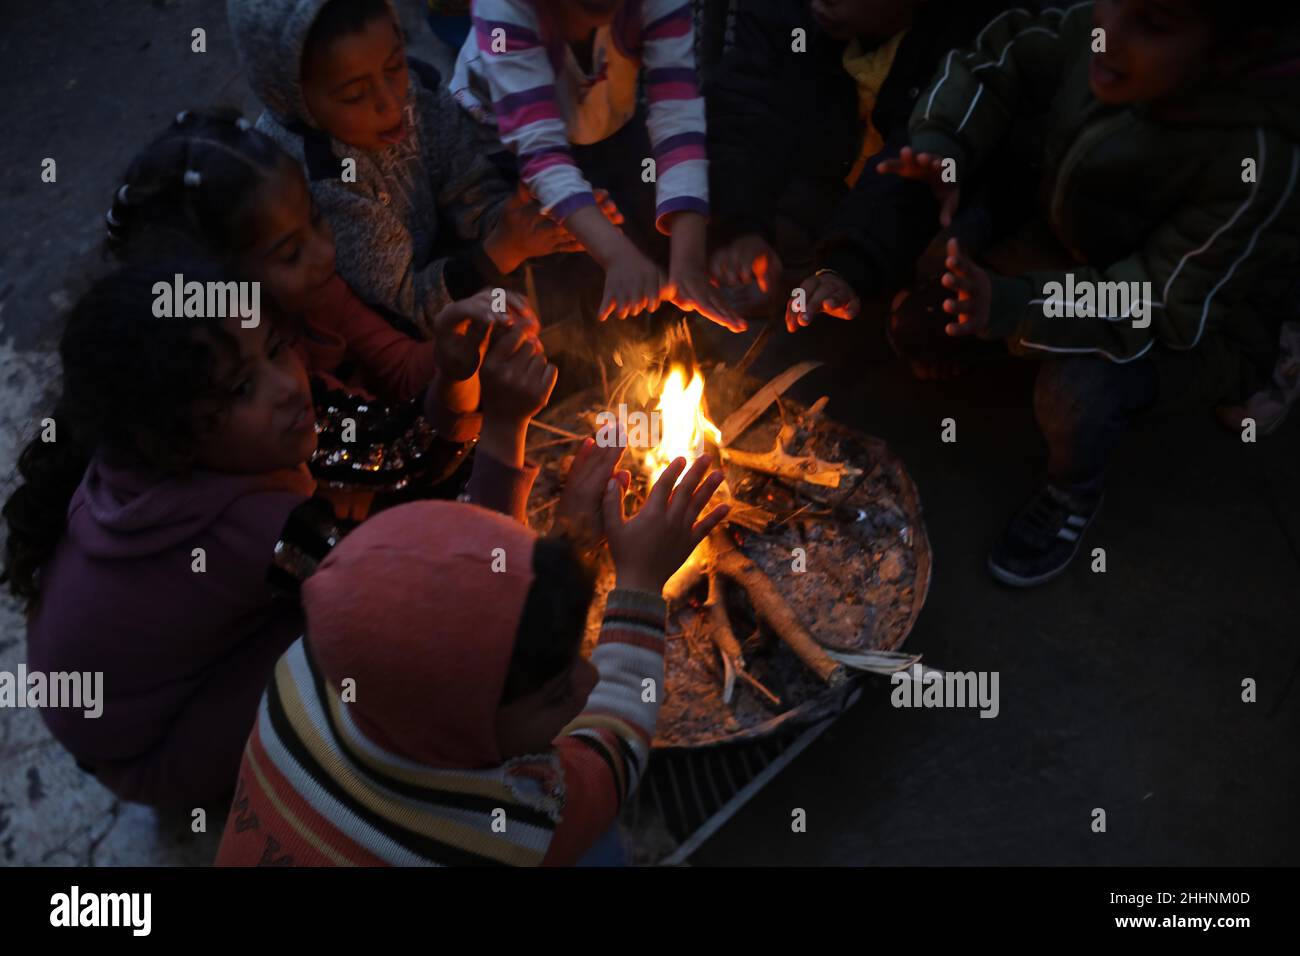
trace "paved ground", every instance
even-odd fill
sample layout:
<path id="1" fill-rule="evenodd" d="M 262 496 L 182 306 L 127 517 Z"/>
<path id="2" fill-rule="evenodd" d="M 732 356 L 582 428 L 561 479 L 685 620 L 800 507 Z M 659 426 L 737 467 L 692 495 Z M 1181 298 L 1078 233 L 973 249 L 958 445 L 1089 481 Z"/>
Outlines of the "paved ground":
<path id="1" fill-rule="evenodd" d="M 1028 407 L 1030 368 L 1015 363 L 942 385 L 915 383 L 887 355 L 870 324 L 829 323 L 777 348 L 756 371 L 777 372 L 804 350 L 839 357 L 839 364 L 808 378 L 801 397 L 830 394 L 835 417 L 889 441 L 919 483 L 936 560 L 930 599 L 907 646 L 938 668 L 1001 672 L 1001 716 L 990 721 L 969 712 L 893 710 L 883 682 L 696 855 L 697 864 L 902 864 L 965 863 L 1274 864 L 1300 860 L 1300 826 L 1293 808 L 1300 776 L 1300 694 L 1295 685 L 1300 663 L 1300 420 L 1257 445 L 1244 445 L 1207 419 L 1139 425 L 1119 453 L 1107 503 L 1087 543 L 1107 549 L 1109 571 L 1099 576 L 1081 565 L 1050 586 L 1025 594 L 996 586 L 983 568 L 985 547 L 1033 485 L 1043 456 Z M 0 85 L 6 105 L 0 293 L 0 474 L 10 472 L 16 447 L 45 410 L 60 317 L 97 269 L 103 213 L 130 155 L 181 108 L 223 102 L 252 107 L 231 52 L 220 0 L 56 0 L 7 12 L 0 40 Z M 158 821 L 149 811 L 121 807 L 73 766 L 29 711 L 0 711 L 0 864 L 202 863 L 211 857 L 211 839 L 191 835 L 185 819 Z M 21 615 L 8 601 L 0 609 L 0 671 L 25 659 Z M 1242 704 L 1239 685 L 1246 676 L 1258 680 L 1259 703 Z M 40 183 L 40 161 L 58 159 L 58 184 Z M 190 53 L 190 30 L 207 29 L 208 53 Z M 958 443 L 940 442 L 940 420 L 958 421 Z M 791 833 L 793 808 L 807 811 L 807 833 Z M 1107 832 L 1091 832 L 1092 810 L 1106 809 Z"/>

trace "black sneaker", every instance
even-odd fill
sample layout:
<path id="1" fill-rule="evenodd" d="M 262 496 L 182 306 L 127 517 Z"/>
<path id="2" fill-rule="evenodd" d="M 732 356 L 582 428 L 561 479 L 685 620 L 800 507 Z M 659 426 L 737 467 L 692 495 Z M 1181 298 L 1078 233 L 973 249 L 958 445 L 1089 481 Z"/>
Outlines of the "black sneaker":
<path id="1" fill-rule="evenodd" d="M 1077 552 L 1084 532 L 1099 510 L 1101 496 L 1087 499 L 1070 494 L 1052 485 L 1046 485 L 1011 519 L 1000 540 L 988 555 L 988 567 L 992 575 L 1002 583 L 1019 587 L 1032 587 L 1047 582 L 1065 571 Z"/>

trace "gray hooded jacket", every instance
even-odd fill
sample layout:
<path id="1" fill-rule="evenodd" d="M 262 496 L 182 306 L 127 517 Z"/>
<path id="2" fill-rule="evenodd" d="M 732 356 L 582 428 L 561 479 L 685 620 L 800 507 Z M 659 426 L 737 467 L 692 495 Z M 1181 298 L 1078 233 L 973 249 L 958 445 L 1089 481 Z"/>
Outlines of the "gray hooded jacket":
<path id="1" fill-rule="evenodd" d="M 473 122 L 436 80 L 436 72 L 412 61 L 406 115 L 409 134 L 402 142 L 374 152 L 349 146 L 320 129 L 307 108 L 301 84 L 301 63 L 307 34 L 326 0 L 227 0 L 230 25 L 248 81 L 266 108 L 256 124 L 305 167 L 313 196 L 330 223 L 336 243 L 338 272 L 364 301 L 412 321 L 425 337 L 431 337 L 433 316 L 447 303 L 502 280 L 478 244 L 494 225 L 511 187 L 481 152 Z M 356 182 L 342 182 L 344 158 L 356 160 Z M 473 243 L 467 250 L 449 255 L 452 246 Z"/>

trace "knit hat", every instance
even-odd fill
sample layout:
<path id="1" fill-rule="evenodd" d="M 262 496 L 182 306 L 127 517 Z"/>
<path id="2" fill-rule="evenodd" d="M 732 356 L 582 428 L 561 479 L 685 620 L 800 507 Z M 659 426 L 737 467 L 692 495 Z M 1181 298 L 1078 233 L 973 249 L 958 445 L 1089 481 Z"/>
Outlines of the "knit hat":
<path id="1" fill-rule="evenodd" d="M 359 729 L 379 746 L 427 766 L 470 768 L 500 764 L 493 724 L 514 649 L 516 633 L 532 580 L 533 531 L 504 515 L 468 503 L 423 501 L 391 508 L 365 521 L 334 549 L 301 588 L 307 624 L 306 641 L 328 685 L 341 692 L 344 679 L 355 680 L 355 699 L 346 710 Z"/>
<path id="2" fill-rule="evenodd" d="M 328 0 L 227 0 L 227 13 L 232 35 L 248 84 L 264 105 L 284 124 L 302 123 L 313 128 L 319 127 L 307 108 L 302 89 L 302 61 L 307 38 L 313 24 Z M 393 1 L 388 0 L 390 15 L 401 31 L 401 20 Z"/>

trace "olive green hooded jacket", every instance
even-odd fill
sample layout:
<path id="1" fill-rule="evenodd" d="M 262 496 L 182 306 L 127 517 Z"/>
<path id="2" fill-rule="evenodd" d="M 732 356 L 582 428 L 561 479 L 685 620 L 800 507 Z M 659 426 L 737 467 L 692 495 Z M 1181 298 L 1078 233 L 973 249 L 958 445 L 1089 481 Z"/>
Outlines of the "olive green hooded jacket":
<path id="1" fill-rule="evenodd" d="M 1147 103 L 1107 108 L 1090 93 L 1089 68 L 1094 40 L 1092 2 L 1036 15 L 1014 9 L 989 22 L 970 50 L 952 50 L 919 100 L 910 123 L 912 148 L 956 159 L 957 182 L 977 172 L 1014 121 L 1035 116 L 1042 126 L 1044 182 L 1025 186 L 1042 192 L 1042 211 L 1055 237 L 1076 260 L 1072 283 L 1149 283 L 1150 300 L 1102 295 L 1091 316 L 1060 314 L 1067 273 L 1035 272 L 1013 277 L 994 276 L 990 334 L 1006 338 L 1017 353 L 1094 353 L 1122 363 L 1165 350 L 1217 350 L 1216 365 L 1234 366 L 1238 392 L 1257 382 L 1260 361 L 1271 363 L 1277 344 L 1277 313 L 1261 301 L 1269 281 L 1293 272 L 1300 253 L 1300 57 L 1280 55 L 1240 77 L 1191 94 L 1173 117 L 1156 118 Z"/>

